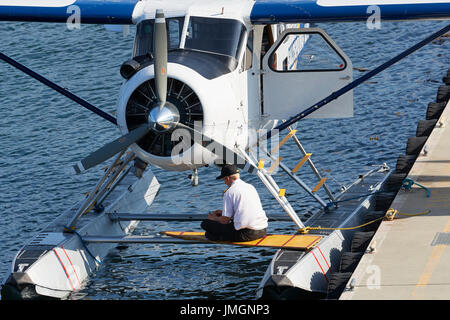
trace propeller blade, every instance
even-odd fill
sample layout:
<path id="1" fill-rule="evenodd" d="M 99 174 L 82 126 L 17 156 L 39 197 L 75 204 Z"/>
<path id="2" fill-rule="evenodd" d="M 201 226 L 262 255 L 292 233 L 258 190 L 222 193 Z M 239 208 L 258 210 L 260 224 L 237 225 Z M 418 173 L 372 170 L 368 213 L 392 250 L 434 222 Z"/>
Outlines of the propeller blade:
<path id="1" fill-rule="evenodd" d="M 167 91 L 167 62 L 168 58 L 167 43 L 167 38 L 166 23 L 163 11 L 160 9 L 156 10 L 156 15 L 154 29 L 153 42 L 155 62 L 154 62 L 156 94 L 160 104 L 160 110 L 166 101 Z"/>
<path id="2" fill-rule="evenodd" d="M 144 136 L 150 129 L 148 125 L 144 124 L 128 133 L 113 141 L 105 145 L 82 160 L 72 167 L 75 174 L 78 174 L 103 162 L 114 156 L 114 155 L 127 148 L 132 144 L 136 142 Z"/>

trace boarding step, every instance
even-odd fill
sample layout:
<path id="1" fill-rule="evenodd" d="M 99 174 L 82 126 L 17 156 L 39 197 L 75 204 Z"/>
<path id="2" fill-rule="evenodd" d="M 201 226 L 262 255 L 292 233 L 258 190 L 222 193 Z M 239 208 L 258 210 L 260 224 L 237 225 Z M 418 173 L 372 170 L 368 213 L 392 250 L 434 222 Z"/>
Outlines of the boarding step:
<path id="1" fill-rule="evenodd" d="M 165 231 L 160 233 L 170 237 L 150 236 L 126 236 L 122 237 L 118 236 L 103 236 L 99 235 L 87 236 L 82 237 L 83 241 L 87 243 L 106 243 L 129 244 L 135 243 L 144 244 L 201 244 L 224 244 L 248 247 L 259 247 L 284 248 L 302 250 L 308 250 L 314 247 L 323 237 L 318 235 L 302 235 L 298 234 L 290 235 L 270 234 L 256 240 L 243 242 L 217 241 L 211 241 L 206 238 L 204 232 L 195 232 Z"/>
<path id="2" fill-rule="evenodd" d="M 108 213 L 111 220 L 116 221 L 129 221 L 133 220 L 146 221 L 201 221 L 208 218 L 206 214 L 144 214 L 122 213 Z M 291 221 L 290 217 L 285 214 L 271 214 L 267 216 L 269 221 Z"/>
<path id="3" fill-rule="evenodd" d="M 264 171 L 265 174 L 270 176 L 277 167 L 279 167 L 287 174 L 301 187 L 321 205 L 325 208 L 328 207 L 326 202 L 317 195 L 317 191 L 323 186 L 331 201 L 334 203 L 335 199 L 332 193 L 326 184 L 327 178 L 322 177 L 312 161 L 311 157 L 312 153 L 307 153 L 300 141 L 295 134 L 297 130 L 294 130 L 290 127 L 288 127 L 290 131 L 288 135 L 282 139 L 280 143 L 269 152 L 262 147 L 262 149 L 273 162 L 272 166 L 268 169 Z M 276 157 L 273 153 L 278 151 L 283 144 L 292 137 L 303 156 L 303 157 L 292 170 L 290 169 L 282 163 L 282 157 Z M 307 162 L 319 180 L 315 187 L 311 189 L 295 174 Z M 258 163 L 258 170 L 263 170 L 265 159 L 260 159 Z"/>
<path id="4" fill-rule="evenodd" d="M 234 245 L 238 246 L 253 247 L 283 248 L 301 250 L 308 250 L 314 247 L 323 237 L 319 235 L 289 234 L 268 234 L 261 238 L 255 240 L 242 242 L 220 241 L 213 242 L 207 239 L 205 236 L 205 232 L 173 231 L 165 231 L 160 233 L 175 238 L 183 239 L 185 241 L 212 242 L 212 243 Z"/>

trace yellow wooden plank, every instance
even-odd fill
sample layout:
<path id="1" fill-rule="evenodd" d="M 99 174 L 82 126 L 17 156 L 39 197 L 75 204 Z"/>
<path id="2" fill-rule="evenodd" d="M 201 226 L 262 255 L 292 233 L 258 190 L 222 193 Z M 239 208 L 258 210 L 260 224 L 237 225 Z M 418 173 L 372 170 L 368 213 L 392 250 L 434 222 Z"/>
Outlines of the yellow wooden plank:
<path id="1" fill-rule="evenodd" d="M 187 240 L 199 240 L 199 241 L 203 240 L 207 240 L 205 237 L 205 232 L 190 232 L 170 231 L 166 231 L 162 233 L 164 234 L 173 237 L 174 237 Z"/>
<path id="2" fill-rule="evenodd" d="M 261 247 L 284 248 L 307 250 L 311 248 L 321 240 L 323 236 L 311 235 L 304 235 L 298 234 L 292 235 L 270 234 L 262 238 L 256 240 L 243 242 L 238 242 L 218 241 L 215 243 L 252 247 Z M 203 242 L 212 242 L 205 238 L 205 232 L 190 232 L 168 231 L 163 232 L 163 234 L 174 237 L 186 240 L 191 240 Z"/>
<path id="3" fill-rule="evenodd" d="M 313 192 L 317 192 L 320 188 L 325 182 L 328 179 L 326 178 L 322 178 L 319 182 L 314 188 L 312 191 Z"/>
<path id="4" fill-rule="evenodd" d="M 315 236 L 316 237 L 309 238 L 305 238 L 305 239 L 298 237 L 296 237 L 293 239 L 287 244 L 283 247 L 290 247 L 295 248 L 301 246 L 307 248 L 305 249 L 309 249 L 315 246 L 321 239 L 321 237 Z M 308 241 L 311 240 L 311 242 L 307 243 L 305 242 Z"/>
<path id="5" fill-rule="evenodd" d="M 307 153 L 294 168 L 295 169 L 292 169 L 291 173 L 294 173 L 299 170 L 302 165 L 303 167 L 303 165 L 309 158 L 312 154 L 313 153 Z"/>
<path id="6" fill-rule="evenodd" d="M 291 130 L 286 137 L 282 139 L 280 143 L 279 142 L 278 146 L 274 147 L 270 152 L 272 154 L 278 150 L 284 143 L 296 133 L 296 130 Z"/>
<path id="7" fill-rule="evenodd" d="M 264 168 L 264 167 L 265 160 L 264 159 L 260 159 L 258 163 L 258 169 L 260 170 Z"/>
<path id="8" fill-rule="evenodd" d="M 280 246 L 284 243 L 285 243 L 287 239 L 284 239 L 281 235 L 278 237 L 274 237 L 273 235 L 269 235 L 264 238 L 263 239 L 257 246 Z M 258 239 L 257 241 L 259 241 Z"/>

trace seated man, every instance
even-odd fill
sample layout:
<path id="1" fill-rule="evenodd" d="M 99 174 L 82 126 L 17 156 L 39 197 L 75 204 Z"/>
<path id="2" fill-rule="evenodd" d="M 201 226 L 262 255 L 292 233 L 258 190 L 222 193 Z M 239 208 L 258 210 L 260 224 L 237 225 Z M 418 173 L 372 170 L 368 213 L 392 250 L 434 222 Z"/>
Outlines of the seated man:
<path id="1" fill-rule="evenodd" d="M 256 190 L 253 186 L 241 180 L 239 174 L 239 169 L 234 165 L 224 165 L 221 170 L 221 175 L 215 179 L 223 179 L 224 183 L 229 187 L 224 194 L 223 201 L 223 210 L 217 210 L 209 214 L 207 219 L 203 220 L 201 227 L 206 231 L 205 235 L 209 240 L 216 241 L 231 241 L 236 242 L 256 240 L 265 236 L 268 224 L 268 220 L 261 204 L 260 199 Z"/>

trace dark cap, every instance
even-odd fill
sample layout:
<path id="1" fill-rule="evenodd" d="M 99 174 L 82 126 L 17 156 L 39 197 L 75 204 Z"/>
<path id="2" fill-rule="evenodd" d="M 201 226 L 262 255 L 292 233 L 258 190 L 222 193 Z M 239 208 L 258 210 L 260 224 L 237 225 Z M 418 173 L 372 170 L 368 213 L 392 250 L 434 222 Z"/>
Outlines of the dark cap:
<path id="1" fill-rule="evenodd" d="M 218 180 L 231 175 L 239 173 L 239 170 L 236 165 L 224 164 L 226 165 L 222 166 L 221 173 L 222 174 L 215 179 Z"/>

